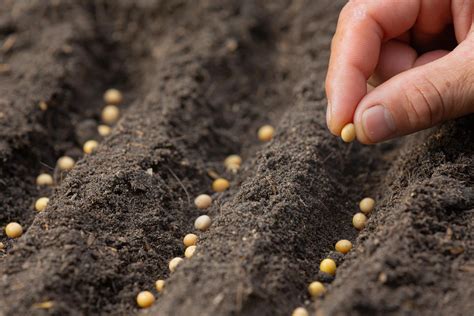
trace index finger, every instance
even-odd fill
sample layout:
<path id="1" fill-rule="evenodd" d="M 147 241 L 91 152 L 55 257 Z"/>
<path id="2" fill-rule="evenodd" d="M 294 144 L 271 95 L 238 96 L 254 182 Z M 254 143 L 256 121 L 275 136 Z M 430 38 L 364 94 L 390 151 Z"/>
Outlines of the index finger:
<path id="1" fill-rule="evenodd" d="M 326 82 L 326 92 L 328 100 L 328 124 L 332 133 L 339 135 L 345 124 L 352 122 L 354 113 L 358 104 L 367 93 L 367 81 L 377 66 L 382 42 L 400 36 L 415 24 L 420 8 L 420 0 L 409 1 L 389 0 L 382 1 L 376 0 L 366 0 L 364 1 L 351 1 L 343 9 L 339 17 L 336 33 L 332 41 L 331 54 Z"/>

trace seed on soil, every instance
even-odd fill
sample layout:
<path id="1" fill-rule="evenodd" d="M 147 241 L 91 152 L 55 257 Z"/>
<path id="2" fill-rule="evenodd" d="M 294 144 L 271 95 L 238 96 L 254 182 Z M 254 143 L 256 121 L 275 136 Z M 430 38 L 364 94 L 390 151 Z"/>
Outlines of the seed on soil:
<path id="1" fill-rule="evenodd" d="M 154 303 L 155 299 L 154 295 L 149 291 L 142 291 L 137 295 L 136 300 L 139 307 L 143 308 L 147 308 L 151 306 Z"/>
<path id="2" fill-rule="evenodd" d="M 40 101 L 38 105 L 41 111 L 46 111 L 48 108 L 48 104 L 46 102 L 42 101 Z"/>
<path id="3" fill-rule="evenodd" d="M 271 125 L 263 125 L 265 126 L 260 127 L 258 131 L 258 137 L 260 141 L 265 142 L 272 140 L 275 130 Z"/>
<path id="4" fill-rule="evenodd" d="M 90 154 L 98 147 L 99 143 L 97 141 L 93 140 L 89 140 L 84 143 L 83 148 L 84 153 L 89 154 Z"/>
<path id="5" fill-rule="evenodd" d="M 356 138 L 356 134 L 355 127 L 353 123 L 349 123 L 344 126 L 341 132 L 341 137 L 343 141 L 347 143 L 351 142 Z"/>
<path id="6" fill-rule="evenodd" d="M 324 285 L 320 282 L 318 281 L 314 281 L 309 284 L 308 289 L 309 294 L 313 297 L 318 297 L 325 293 L 326 290 Z"/>
<path id="7" fill-rule="evenodd" d="M 107 124 L 113 124 L 117 122 L 120 116 L 120 111 L 118 107 L 114 105 L 108 105 L 103 108 L 101 116 L 103 122 L 105 122 Z"/>
<path id="8" fill-rule="evenodd" d="M 108 89 L 104 94 L 104 100 L 106 104 L 115 105 L 116 105 L 120 104 L 123 100 L 123 96 L 121 92 L 119 90 L 115 89 Z"/>
<path id="9" fill-rule="evenodd" d="M 195 205 L 198 209 L 205 209 L 211 206 L 212 202 L 212 197 L 206 194 L 201 194 L 197 196 L 194 201 Z"/>
<path id="10" fill-rule="evenodd" d="M 339 253 L 345 254 L 349 252 L 352 248 L 352 243 L 348 240 L 343 239 L 338 241 L 335 246 L 336 251 L 341 252 Z"/>
<path id="11" fill-rule="evenodd" d="M 196 244 L 198 240 L 198 236 L 194 234 L 190 233 L 192 234 L 188 234 L 184 237 L 183 242 L 184 246 L 187 247 L 191 246 L 196 245 Z"/>
<path id="12" fill-rule="evenodd" d="M 183 259 L 179 257 L 174 257 L 169 263 L 169 270 L 172 272 L 174 272 L 180 263 L 181 264 L 183 261 Z"/>
<path id="13" fill-rule="evenodd" d="M 103 124 L 99 124 L 97 128 L 99 135 L 103 137 L 108 136 L 111 132 L 111 127 L 108 126 Z"/>
<path id="14" fill-rule="evenodd" d="M 222 192 L 228 189 L 230 185 L 229 181 L 223 178 L 219 178 L 215 180 L 214 180 L 212 184 L 212 189 L 216 192 Z"/>
<path id="15" fill-rule="evenodd" d="M 201 231 L 206 231 L 211 225 L 211 218 L 207 215 L 201 215 L 196 219 L 194 224 L 195 228 Z"/>
<path id="16" fill-rule="evenodd" d="M 18 223 L 14 222 L 10 222 L 12 223 L 7 224 L 5 228 L 5 231 L 6 235 L 10 238 L 17 238 L 21 236 L 23 232 L 22 226 Z"/>
<path id="17" fill-rule="evenodd" d="M 53 185 L 54 181 L 52 176 L 46 173 L 43 173 L 39 175 L 38 176 L 36 179 L 36 184 L 39 186 L 49 186 Z"/>
<path id="18" fill-rule="evenodd" d="M 375 204 L 375 200 L 373 198 L 367 197 L 361 200 L 359 204 L 360 211 L 365 214 L 367 214 L 371 212 L 374 208 Z"/>
<path id="19" fill-rule="evenodd" d="M 187 247 L 185 251 L 185 257 L 187 258 L 191 258 L 193 255 L 196 249 L 196 246 L 194 245 Z"/>
<path id="20" fill-rule="evenodd" d="M 49 200 L 49 198 L 45 197 L 40 197 L 35 203 L 35 207 L 36 211 L 40 212 L 45 210 L 48 204 Z"/>
<path id="21" fill-rule="evenodd" d="M 362 213 L 356 213 L 353 217 L 353 221 L 352 219 L 353 225 L 356 229 L 361 230 L 365 227 L 367 219 L 367 217 Z"/>
<path id="22" fill-rule="evenodd" d="M 242 163 L 242 158 L 240 156 L 233 154 L 235 155 L 229 155 L 224 161 L 224 166 L 227 167 L 230 165 L 239 165 L 239 167 Z"/>
<path id="23" fill-rule="evenodd" d="M 329 258 L 325 258 L 327 259 L 322 260 L 320 264 L 320 269 L 321 271 L 331 275 L 335 275 L 336 271 L 336 264 L 334 260 Z"/>
<path id="24" fill-rule="evenodd" d="M 165 286 L 165 281 L 160 279 L 155 282 L 155 287 L 158 292 L 162 292 Z"/>
<path id="25" fill-rule="evenodd" d="M 74 166 L 75 165 L 75 161 L 70 157 L 68 156 L 64 156 L 60 158 L 59 158 L 57 162 L 57 165 L 59 169 L 63 171 L 67 171 L 71 170 Z"/>
<path id="26" fill-rule="evenodd" d="M 3 250 L 5 248 L 5 244 L 2 242 L 0 242 L 0 250 Z"/>
<path id="27" fill-rule="evenodd" d="M 304 308 L 303 307 L 299 307 L 297 308 L 292 312 L 292 316 L 309 316 L 309 315 L 308 311 Z"/>

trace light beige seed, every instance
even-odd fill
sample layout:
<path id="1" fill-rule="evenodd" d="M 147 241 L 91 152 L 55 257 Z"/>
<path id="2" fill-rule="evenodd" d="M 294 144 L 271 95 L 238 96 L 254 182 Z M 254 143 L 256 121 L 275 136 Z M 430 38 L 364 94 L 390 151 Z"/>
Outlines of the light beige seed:
<path id="1" fill-rule="evenodd" d="M 297 308 L 292 312 L 292 316 L 309 316 L 309 315 L 308 311 L 304 308 L 303 307 L 299 307 Z"/>
<path id="2" fill-rule="evenodd" d="M 153 305 L 155 298 L 153 294 L 149 291 L 143 291 L 139 293 L 136 298 L 137 305 L 142 308 L 147 308 Z"/>
<path id="3" fill-rule="evenodd" d="M 196 249 L 196 246 L 194 245 L 187 247 L 185 251 L 185 257 L 187 258 L 191 258 L 193 255 Z"/>
<path id="4" fill-rule="evenodd" d="M 229 181 L 223 178 L 219 178 L 215 180 L 214 180 L 212 184 L 212 189 L 216 192 L 222 192 L 228 189 L 230 185 Z"/>
<path id="5" fill-rule="evenodd" d="M 108 89 L 104 94 L 104 100 L 106 104 L 116 105 L 120 104 L 123 100 L 123 96 L 122 94 L 119 90 L 115 89 Z"/>
<path id="6" fill-rule="evenodd" d="M 39 175 L 38 176 L 36 179 L 36 184 L 39 186 L 50 186 L 54 184 L 53 178 L 50 174 L 44 173 L 43 173 Z"/>
<path id="7" fill-rule="evenodd" d="M 335 247 L 336 251 L 341 252 L 339 253 L 345 254 L 349 252 L 352 248 L 352 243 L 348 240 L 342 239 L 344 240 L 339 240 L 335 245 Z"/>
<path id="8" fill-rule="evenodd" d="M 95 140 L 89 140 L 85 142 L 83 148 L 84 153 L 89 154 L 90 154 L 98 147 L 99 143 Z"/>
<path id="9" fill-rule="evenodd" d="M 160 279 L 155 282 L 155 287 L 158 292 L 162 292 L 164 289 L 165 285 L 165 281 Z"/>
<path id="10" fill-rule="evenodd" d="M 59 158 L 57 162 L 57 165 L 60 170 L 64 171 L 68 171 L 72 169 L 74 167 L 75 163 L 74 159 L 71 159 L 73 158 L 66 156 L 62 156 L 64 157 Z"/>
<path id="11" fill-rule="evenodd" d="M 118 107 L 114 105 L 108 105 L 103 108 L 101 116 L 103 122 L 107 124 L 113 124 L 117 122 L 120 116 L 120 111 Z"/>
<path id="12" fill-rule="evenodd" d="M 6 249 L 4 248 L 6 247 L 5 244 L 3 242 L 0 242 L 0 250 Z"/>
<path id="13" fill-rule="evenodd" d="M 110 127 L 106 125 L 100 124 L 102 125 L 98 125 L 98 132 L 100 136 L 104 137 L 108 136 L 111 132 L 111 127 Z"/>
<path id="14" fill-rule="evenodd" d="M 320 282 L 318 281 L 314 281 L 309 284 L 308 289 L 309 294 L 313 297 L 318 297 L 324 294 L 326 290 L 324 285 Z"/>
<path id="15" fill-rule="evenodd" d="M 347 143 L 351 142 L 356 138 L 356 134 L 355 127 L 353 123 L 349 123 L 344 126 L 341 132 L 341 137 L 343 141 Z"/>
<path id="16" fill-rule="evenodd" d="M 325 258 L 327 259 L 322 260 L 320 264 L 320 269 L 321 271 L 331 275 L 335 275 L 336 271 L 336 264 L 334 260 L 329 258 Z"/>
<path id="17" fill-rule="evenodd" d="M 361 230 L 365 227 L 367 219 L 367 217 L 362 213 L 356 213 L 353 217 L 353 221 L 352 219 L 353 225 L 356 229 Z"/>
<path id="18" fill-rule="evenodd" d="M 201 215 L 196 219 L 194 224 L 195 228 L 201 231 L 206 231 L 211 225 L 211 219 L 209 216 L 205 215 Z"/>
<path id="19" fill-rule="evenodd" d="M 36 211 L 40 212 L 45 210 L 48 204 L 49 200 L 49 198 L 45 197 L 40 197 L 35 203 L 35 207 Z"/>
<path id="20" fill-rule="evenodd" d="M 371 212 L 374 208 L 375 204 L 375 200 L 373 198 L 367 197 L 361 200 L 359 204 L 360 211 L 365 214 L 367 214 Z"/>
<path id="21" fill-rule="evenodd" d="M 228 171 L 234 174 L 236 174 L 240 168 L 242 166 L 235 164 L 229 164 L 226 168 Z"/>
<path id="22" fill-rule="evenodd" d="M 172 272 L 174 272 L 179 265 L 180 264 L 183 262 L 183 259 L 179 257 L 174 257 L 169 263 L 169 270 Z"/>
<path id="23" fill-rule="evenodd" d="M 271 125 L 263 125 L 265 126 L 260 127 L 258 131 L 258 137 L 260 141 L 265 142 L 272 140 L 275 130 Z"/>
<path id="24" fill-rule="evenodd" d="M 183 242 L 184 246 L 187 247 L 191 246 L 196 245 L 196 244 L 198 240 L 198 236 L 194 234 L 188 234 L 184 237 Z"/>
<path id="25" fill-rule="evenodd" d="M 42 101 L 40 101 L 38 107 L 39 105 L 40 110 L 42 111 L 46 111 L 48 108 L 48 104 L 46 102 Z"/>
<path id="26" fill-rule="evenodd" d="M 239 155 L 235 155 L 229 155 L 224 161 L 224 166 L 227 167 L 230 165 L 239 165 L 239 167 L 242 163 L 242 159 Z"/>
<path id="27" fill-rule="evenodd" d="M 194 201 L 195 205 L 198 209 L 205 209 L 211 206 L 212 202 L 212 197 L 206 194 L 201 194 L 197 196 Z"/>
<path id="28" fill-rule="evenodd" d="M 6 235 L 10 238 L 17 238 L 21 236 L 23 232 L 22 226 L 19 223 L 13 222 L 10 223 L 6 225 L 5 230 Z"/>

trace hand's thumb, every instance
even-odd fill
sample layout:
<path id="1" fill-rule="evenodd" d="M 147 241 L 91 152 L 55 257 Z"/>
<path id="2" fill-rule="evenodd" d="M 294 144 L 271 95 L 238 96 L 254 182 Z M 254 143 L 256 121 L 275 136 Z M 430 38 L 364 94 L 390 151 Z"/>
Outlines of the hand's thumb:
<path id="1" fill-rule="evenodd" d="M 467 39 L 451 53 L 439 59 L 427 64 L 404 72 L 392 78 L 376 88 L 363 99 L 358 106 L 354 116 L 358 140 L 364 143 L 374 143 L 398 136 L 409 134 L 435 125 L 446 120 L 462 116 L 474 112 L 474 41 Z"/>

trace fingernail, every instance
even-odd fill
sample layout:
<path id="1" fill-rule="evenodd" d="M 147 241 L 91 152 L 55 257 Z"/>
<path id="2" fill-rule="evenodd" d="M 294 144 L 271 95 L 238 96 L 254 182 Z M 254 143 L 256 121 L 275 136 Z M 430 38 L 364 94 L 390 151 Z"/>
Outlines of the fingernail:
<path id="1" fill-rule="evenodd" d="M 378 142 L 386 139 L 395 134 L 396 130 L 395 124 L 391 112 L 381 105 L 377 105 L 372 107 L 365 110 L 362 116 L 362 122 L 364 131 L 366 136 L 373 142 Z"/>
<path id="2" fill-rule="evenodd" d="M 331 113 L 332 109 L 331 104 L 328 100 L 328 103 L 326 111 L 326 117 L 327 125 L 329 126 L 331 122 L 331 118 L 332 114 Z"/>

